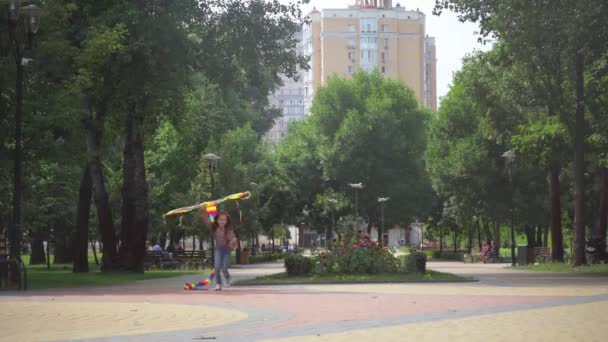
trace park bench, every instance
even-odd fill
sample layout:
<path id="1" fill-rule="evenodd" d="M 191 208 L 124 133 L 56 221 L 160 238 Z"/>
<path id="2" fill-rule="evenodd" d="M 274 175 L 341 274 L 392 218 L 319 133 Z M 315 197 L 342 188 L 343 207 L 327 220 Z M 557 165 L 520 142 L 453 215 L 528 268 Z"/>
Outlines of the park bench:
<path id="1" fill-rule="evenodd" d="M 149 265 L 153 264 L 157 266 L 163 261 L 164 261 L 163 258 L 167 259 L 164 257 L 163 252 L 157 251 L 146 251 L 146 253 L 144 257 L 144 263 L 145 265 Z"/>
<path id="2" fill-rule="evenodd" d="M 550 249 L 547 247 L 534 247 L 533 249 L 534 253 L 534 257 L 535 261 L 540 259 L 542 258 L 544 264 L 546 262 L 550 255 Z"/>
<path id="3" fill-rule="evenodd" d="M 182 251 L 174 253 L 174 259 L 182 262 L 187 261 L 194 261 L 207 262 L 208 258 L 206 252 L 203 250 L 185 250 L 187 251 Z"/>

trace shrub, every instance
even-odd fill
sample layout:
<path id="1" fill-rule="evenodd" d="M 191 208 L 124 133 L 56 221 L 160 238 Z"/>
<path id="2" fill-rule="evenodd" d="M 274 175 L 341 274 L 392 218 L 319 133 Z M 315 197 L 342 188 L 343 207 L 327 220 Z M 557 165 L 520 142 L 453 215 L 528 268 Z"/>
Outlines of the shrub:
<path id="1" fill-rule="evenodd" d="M 315 272 L 322 274 L 371 274 L 393 272 L 397 270 L 399 262 L 392 252 L 386 245 L 376 241 L 372 241 L 368 236 L 362 236 L 361 232 L 349 239 L 345 239 L 341 241 L 330 244 L 327 252 L 320 254 Z"/>
<path id="2" fill-rule="evenodd" d="M 308 275 L 312 273 L 314 269 L 314 264 L 312 259 L 296 254 L 290 254 L 285 257 L 284 262 L 288 276 Z"/>
<path id="3" fill-rule="evenodd" d="M 410 273 L 420 273 L 424 274 L 426 271 L 427 254 L 421 252 L 417 252 L 409 255 L 405 256 L 405 272 Z"/>

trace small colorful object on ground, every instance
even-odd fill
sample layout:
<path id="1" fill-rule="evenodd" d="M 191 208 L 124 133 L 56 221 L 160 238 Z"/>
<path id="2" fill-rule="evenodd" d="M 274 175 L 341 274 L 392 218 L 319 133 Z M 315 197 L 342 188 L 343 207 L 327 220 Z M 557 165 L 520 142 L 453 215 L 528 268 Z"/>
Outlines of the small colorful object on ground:
<path id="1" fill-rule="evenodd" d="M 182 217 L 187 213 L 205 207 L 209 215 L 212 222 L 217 215 L 217 210 L 218 204 L 228 200 L 235 200 L 239 208 L 238 200 L 244 199 L 248 199 L 251 197 L 251 193 L 248 191 L 232 194 L 216 200 L 208 201 L 198 204 L 175 209 L 168 212 L 163 215 L 164 217 L 171 216 L 180 215 L 180 223 Z M 241 219 L 242 221 L 242 214 Z"/>
<path id="2" fill-rule="evenodd" d="M 211 282 L 215 276 L 215 270 L 213 270 L 206 279 L 203 280 L 197 283 L 186 283 L 184 289 L 185 290 L 208 290 L 205 287 L 211 284 Z"/>

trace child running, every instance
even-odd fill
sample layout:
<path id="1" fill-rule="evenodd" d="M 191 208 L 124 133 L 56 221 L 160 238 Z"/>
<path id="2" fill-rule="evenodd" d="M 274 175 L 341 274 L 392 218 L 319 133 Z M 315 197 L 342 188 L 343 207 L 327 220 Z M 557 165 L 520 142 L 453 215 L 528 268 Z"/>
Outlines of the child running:
<path id="1" fill-rule="evenodd" d="M 203 221 L 209 228 L 215 242 L 214 259 L 214 266 L 216 274 L 216 281 L 215 289 L 220 291 L 224 288 L 230 287 L 230 275 L 228 271 L 231 255 L 231 251 L 237 247 L 237 241 L 233 226 L 228 213 L 224 211 L 220 211 L 217 215 L 215 221 L 211 222 L 207 210 L 203 207 L 200 212 L 200 216 Z"/>

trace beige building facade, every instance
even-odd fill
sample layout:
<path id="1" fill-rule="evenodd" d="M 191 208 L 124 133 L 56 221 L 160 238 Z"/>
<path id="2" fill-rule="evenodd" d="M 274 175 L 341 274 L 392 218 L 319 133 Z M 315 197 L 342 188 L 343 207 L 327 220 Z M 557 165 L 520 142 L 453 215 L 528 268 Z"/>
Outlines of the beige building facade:
<path id="1" fill-rule="evenodd" d="M 342 77 L 350 77 L 358 68 L 368 71 L 376 69 L 388 77 L 401 80 L 412 89 L 421 104 L 433 110 L 437 110 L 436 77 L 436 58 L 434 38 L 427 36 L 425 32 L 425 14 L 417 10 L 407 10 L 398 4 L 394 7 L 391 0 L 361 0 L 346 9 L 326 9 L 322 11 L 314 10 L 310 13 L 310 24 L 302 31 L 305 44 L 305 53 L 311 55 L 311 69 L 305 80 L 305 90 L 307 106 L 306 113 L 310 107 L 315 91 L 327 81 L 330 76 L 336 74 Z"/>
<path id="2" fill-rule="evenodd" d="M 309 15 L 309 23 L 302 27 L 300 53 L 310 56 L 310 69 L 302 73 L 298 86 L 302 89 L 296 93 L 302 94 L 302 109 L 297 111 L 303 116 L 309 113 L 315 93 L 333 75 L 349 78 L 358 68 L 369 72 L 377 68 L 386 77 L 401 80 L 412 89 L 420 104 L 434 111 L 437 111 L 436 58 L 435 39 L 425 34 L 425 14 L 417 10 L 408 10 L 398 3 L 394 6 L 392 0 L 356 0 L 353 5 L 343 9 L 325 9 L 321 11 L 314 9 Z M 283 120 L 273 128 L 271 140 L 276 141 L 285 134 L 284 127 L 287 120 Z M 287 103 L 273 95 L 270 103 Z M 295 85 L 289 82 L 287 86 L 293 89 Z M 280 88 L 275 94 L 281 94 Z"/>

